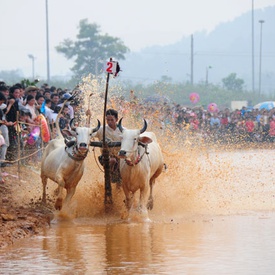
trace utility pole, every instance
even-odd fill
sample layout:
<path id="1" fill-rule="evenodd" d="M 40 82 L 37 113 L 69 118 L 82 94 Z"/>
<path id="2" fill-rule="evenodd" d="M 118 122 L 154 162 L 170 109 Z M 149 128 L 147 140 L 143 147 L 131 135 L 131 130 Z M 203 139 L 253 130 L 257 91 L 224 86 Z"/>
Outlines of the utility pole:
<path id="1" fill-rule="evenodd" d="M 50 78 L 50 65 L 49 48 L 49 34 L 48 17 L 48 0 L 46 0 L 45 5 L 46 3 L 46 46 L 47 58 L 46 56 L 47 64 L 47 81 L 49 84 Z"/>
<path id="2" fill-rule="evenodd" d="M 206 78 L 205 83 L 207 87 L 208 84 L 208 82 L 209 78 L 208 80 L 209 76 L 209 69 L 212 69 L 212 66 L 207 66 L 206 69 Z"/>
<path id="3" fill-rule="evenodd" d="M 262 33 L 263 23 L 266 21 L 262 20 L 259 20 L 260 26 L 260 48 L 259 63 L 259 95 L 261 95 L 261 75 L 262 59 Z"/>
<path id="4" fill-rule="evenodd" d="M 28 56 L 32 61 L 32 77 L 34 81 L 35 75 L 35 59 L 34 55 L 30 54 Z"/>
<path id="5" fill-rule="evenodd" d="M 193 84 L 193 74 L 194 58 L 194 50 L 193 37 L 193 33 L 191 36 L 191 67 L 190 80 L 192 86 Z"/>
<path id="6" fill-rule="evenodd" d="M 254 62 L 254 0 L 252 0 L 252 92 L 254 95 L 255 91 L 255 79 Z"/>

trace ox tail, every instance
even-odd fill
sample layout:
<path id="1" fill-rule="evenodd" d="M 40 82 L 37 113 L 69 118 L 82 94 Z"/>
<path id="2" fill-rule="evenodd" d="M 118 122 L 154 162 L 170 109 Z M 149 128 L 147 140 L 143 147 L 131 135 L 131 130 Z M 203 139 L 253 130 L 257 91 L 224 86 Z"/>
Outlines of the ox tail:
<path id="1" fill-rule="evenodd" d="M 163 168 L 165 173 L 167 171 L 168 167 L 166 163 L 163 163 Z"/>

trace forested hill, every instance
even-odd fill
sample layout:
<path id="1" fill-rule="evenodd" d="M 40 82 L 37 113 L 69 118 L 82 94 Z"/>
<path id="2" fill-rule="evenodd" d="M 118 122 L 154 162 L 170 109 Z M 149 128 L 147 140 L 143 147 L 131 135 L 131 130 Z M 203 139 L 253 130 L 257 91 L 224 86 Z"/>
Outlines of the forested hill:
<path id="1" fill-rule="evenodd" d="M 211 33 L 201 32 L 193 33 L 194 48 L 194 83 L 197 83 L 206 81 L 206 72 L 208 69 L 208 82 L 216 84 L 221 83 L 222 78 L 226 77 L 231 73 L 236 73 L 238 77 L 244 80 L 246 89 L 251 89 L 252 77 L 252 13 L 248 12 L 232 20 L 218 25 Z M 191 64 L 191 36 L 181 38 L 177 43 L 166 46 L 155 46 L 143 49 L 139 52 L 131 52 L 122 63 L 123 69 L 122 77 L 126 80 L 143 83 L 150 83 L 160 79 L 164 76 L 168 79 L 178 82 L 186 82 L 190 80 Z M 259 86 L 260 41 L 260 25 L 259 20 L 265 20 L 262 24 L 262 64 L 261 68 L 262 74 L 262 91 L 267 92 L 274 91 L 275 82 L 275 6 L 259 10 L 254 10 L 254 53 L 255 75 L 255 87 Z"/>

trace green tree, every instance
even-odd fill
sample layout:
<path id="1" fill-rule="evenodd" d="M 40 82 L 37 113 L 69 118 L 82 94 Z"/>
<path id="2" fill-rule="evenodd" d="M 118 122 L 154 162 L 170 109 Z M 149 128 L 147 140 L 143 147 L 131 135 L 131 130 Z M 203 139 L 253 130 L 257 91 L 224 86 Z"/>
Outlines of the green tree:
<path id="1" fill-rule="evenodd" d="M 236 91 L 241 91 L 243 90 L 244 80 L 237 78 L 237 77 L 236 73 L 232 73 L 227 76 L 227 77 L 222 79 L 223 85 L 227 90 Z"/>
<path id="2" fill-rule="evenodd" d="M 95 75 L 103 71 L 103 66 L 107 60 L 111 57 L 118 60 L 123 60 L 126 58 L 124 56 L 129 50 L 124 44 L 120 38 L 112 37 L 107 34 L 100 34 L 100 27 L 96 24 L 89 24 L 87 18 L 80 21 L 78 28 L 80 29 L 75 42 L 70 39 L 66 39 L 62 42 L 56 48 L 57 52 L 64 54 L 67 59 L 75 58 L 75 64 L 71 69 L 77 77 L 81 77 L 90 73 L 95 74 Z"/>

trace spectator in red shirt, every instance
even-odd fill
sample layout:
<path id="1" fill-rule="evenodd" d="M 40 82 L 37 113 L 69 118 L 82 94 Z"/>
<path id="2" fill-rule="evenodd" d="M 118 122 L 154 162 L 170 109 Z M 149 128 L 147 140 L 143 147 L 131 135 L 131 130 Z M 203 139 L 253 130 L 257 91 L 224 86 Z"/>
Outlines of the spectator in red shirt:
<path id="1" fill-rule="evenodd" d="M 253 121 L 251 116 L 248 116 L 246 119 L 245 124 L 246 136 L 246 140 L 250 142 L 254 141 L 253 140 L 254 131 L 255 125 Z"/>
<path id="2" fill-rule="evenodd" d="M 190 121 L 190 129 L 193 131 L 197 131 L 199 128 L 199 120 L 197 119 L 197 115 L 195 113 L 191 113 L 190 116 L 189 123 Z"/>
<path id="3" fill-rule="evenodd" d="M 269 118 L 269 126 L 270 124 L 269 133 L 269 139 L 272 143 L 273 142 L 275 141 L 275 117 L 273 116 Z"/>
<path id="4" fill-rule="evenodd" d="M 223 113 L 220 119 L 221 129 L 221 131 L 225 133 L 227 131 L 229 122 L 228 118 L 226 114 L 227 113 Z"/>

